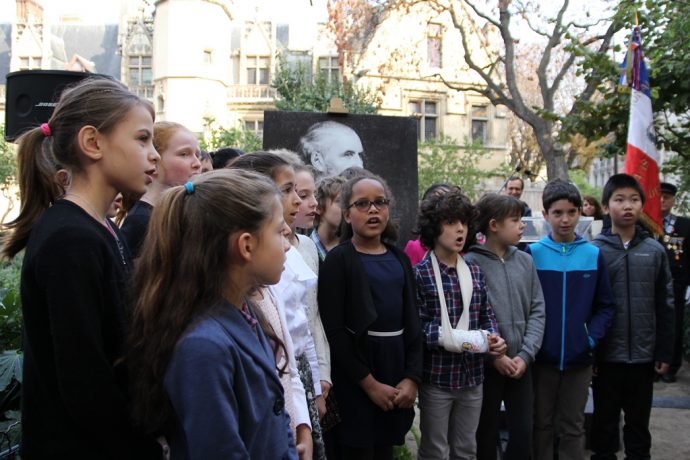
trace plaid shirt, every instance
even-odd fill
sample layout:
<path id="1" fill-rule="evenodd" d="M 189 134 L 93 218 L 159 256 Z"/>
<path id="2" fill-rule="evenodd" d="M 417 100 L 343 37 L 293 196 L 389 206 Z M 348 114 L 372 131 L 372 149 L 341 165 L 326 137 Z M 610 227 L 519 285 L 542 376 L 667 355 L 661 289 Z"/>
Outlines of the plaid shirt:
<path id="1" fill-rule="evenodd" d="M 323 245 L 320 239 L 316 230 L 315 228 L 311 233 L 310 237 L 315 244 L 318 252 L 319 257 L 321 262 L 325 261 L 326 256 L 328 251 L 326 249 Z"/>
<path id="2" fill-rule="evenodd" d="M 417 289 L 417 305 L 423 329 L 425 343 L 423 381 L 444 389 L 457 389 L 477 386 L 483 384 L 484 355 L 480 354 L 447 352 L 439 343 L 439 329 L 441 325 L 441 308 L 430 256 L 426 258 L 414 267 Z M 473 289 L 470 307 L 469 330 L 483 329 L 491 333 L 498 332 L 496 320 L 492 309 L 488 301 L 485 277 L 479 266 L 474 263 L 466 261 L 472 275 Z M 462 299 L 456 268 L 447 266 L 439 261 L 442 283 L 451 325 L 455 328 L 463 310 Z"/>

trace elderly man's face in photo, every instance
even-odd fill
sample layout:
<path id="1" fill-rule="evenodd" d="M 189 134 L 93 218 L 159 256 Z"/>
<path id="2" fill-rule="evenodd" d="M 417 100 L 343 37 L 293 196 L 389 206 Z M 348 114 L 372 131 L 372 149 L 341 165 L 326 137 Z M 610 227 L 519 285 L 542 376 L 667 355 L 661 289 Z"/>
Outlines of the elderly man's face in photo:
<path id="1" fill-rule="evenodd" d="M 318 138 L 317 149 L 319 153 L 312 155 L 312 165 L 318 170 L 327 175 L 337 175 L 349 167 L 363 167 L 363 162 L 362 158 L 363 148 L 361 141 L 357 134 L 351 129 L 343 125 L 324 127 Z"/>

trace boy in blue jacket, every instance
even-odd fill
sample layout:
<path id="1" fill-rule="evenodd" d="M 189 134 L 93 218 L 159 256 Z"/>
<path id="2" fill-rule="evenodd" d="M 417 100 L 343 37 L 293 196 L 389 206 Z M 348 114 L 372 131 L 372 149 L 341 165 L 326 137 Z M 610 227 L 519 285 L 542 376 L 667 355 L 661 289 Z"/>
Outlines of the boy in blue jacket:
<path id="1" fill-rule="evenodd" d="M 650 459 L 651 437 L 649 427 L 655 372 L 662 375 L 666 373 L 673 356 L 675 318 L 674 313 L 673 282 L 665 249 L 641 226 L 637 223 L 645 201 L 644 191 L 636 179 L 628 174 L 612 175 L 604 187 L 602 204 L 611 218 L 611 228 L 598 236 L 594 242 L 601 250 L 608 267 L 616 303 L 616 309 L 611 330 L 597 351 L 597 372 L 593 382 L 594 409 L 591 442 L 594 460 L 615 460 L 619 445 L 619 423 L 621 410 L 625 413 L 623 433 L 626 459 Z"/>
<path id="2" fill-rule="evenodd" d="M 594 349 L 605 336 L 613 317 L 615 306 L 605 263 L 599 249 L 574 232 L 580 215 L 582 202 L 578 189 L 572 184 L 557 178 L 546 185 L 542 197 L 544 217 L 551 226 L 550 234 L 527 247 L 531 254 L 542 286 L 546 310 L 546 321 L 542 346 L 537 356 L 533 370 L 535 392 L 534 451 L 536 460 L 554 460 L 554 436 L 559 438 L 558 459 L 584 459 L 584 413 L 592 371 Z"/>

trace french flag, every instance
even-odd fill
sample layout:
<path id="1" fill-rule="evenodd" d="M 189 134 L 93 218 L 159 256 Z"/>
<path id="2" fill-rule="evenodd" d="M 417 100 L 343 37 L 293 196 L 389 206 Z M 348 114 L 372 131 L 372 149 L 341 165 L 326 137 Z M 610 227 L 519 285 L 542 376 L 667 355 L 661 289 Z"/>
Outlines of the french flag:
<path id="1" fill-rule="evenodd" d="M 627 143 L 626 158 L 624 172 L 635 177 L 641 184 L 646 196 L 646 200 L 643 210 L 643 218 L 654 233 L 660 234 L 662 227 L 660 192 L 659 163 L 659 156 L 656 149 L 656 137 L 653 122 L 653 116 L 648 73 L 641 44 L 641 35 L 638 25 L 633 29 L 633 34 L 627 55 L 621 67 L 622 73 L 620 84 L 631 89 L 631 99 Z"/>

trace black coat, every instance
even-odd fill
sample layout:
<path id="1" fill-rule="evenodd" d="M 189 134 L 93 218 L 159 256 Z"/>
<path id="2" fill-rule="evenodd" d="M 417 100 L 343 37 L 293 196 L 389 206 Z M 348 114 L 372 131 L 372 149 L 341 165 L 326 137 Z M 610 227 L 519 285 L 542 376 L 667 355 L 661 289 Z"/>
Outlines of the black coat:
<path id="1" fill-rule="evenodd" d="M 332 249 L 320 269 L 319 276 L 318 303 L 322 320 L 331 350 L 332 368 L 338 367 L 354 384 L 358 383 L 371 372 L 368 360 L 368 327 L 376 321 L 377 316 L 366 273 L 353 244 L 348 240 Z M 415 282 L 410 263 L 406 255 L 394 246 L 386 244 L 387 248 L 399 259 L 404 271 L 405 283 L 403 297 L 404 338 L 406 349 L 405 359 L 406 363 L 405 376 L 419 383 L 422 375 L 422 359 L 423 355 L 421 325 L 415 303 Z"/>
<path id="2" fill-rule="evenodd" d="M 131 258 L 124 245 L 119 245 L 108 230 L 75 204 L 66 200 L 59 200 L 45 212 L 33 229 L 27 245 L 22 272 L 21 291 L 24 326 L 24 353 L 22 395 L 22 459 L 73 458 L 121 459 L 126 458 L 160 458 L 160 450 L 154 442 L 138 436 L 131 425 L 127 410 L 128 402 L 122 374 L 116 370 L 115 363 L 122 357 L 129 317 L 124 298 Z"/>
<path id="3" fill-rule="evenodd" d="M 690 219 L 677 216 L 673 231 L 660 237 L 660 241 L 666 250 L 674 283 L 679 291 L 684 291 L 690 282 Z"/>
<path id="4" fill-rule="evenodd" d="M 638 225 L 635 236 L 626 250 L 619 235 L 604 232 L 596 237 L 593 244 L 599 247 L 606 261 L 611 284 L 616 300 L 616 311 L 611 328 L 602 342 L 597 348 L 597 359 L 602 362 L 642 363 L 657 361 L 670 363 L 673 355 L 674 331 L 675 323 L 672 282 L 670 274 L 668 259 L 662 246 Z"/>

